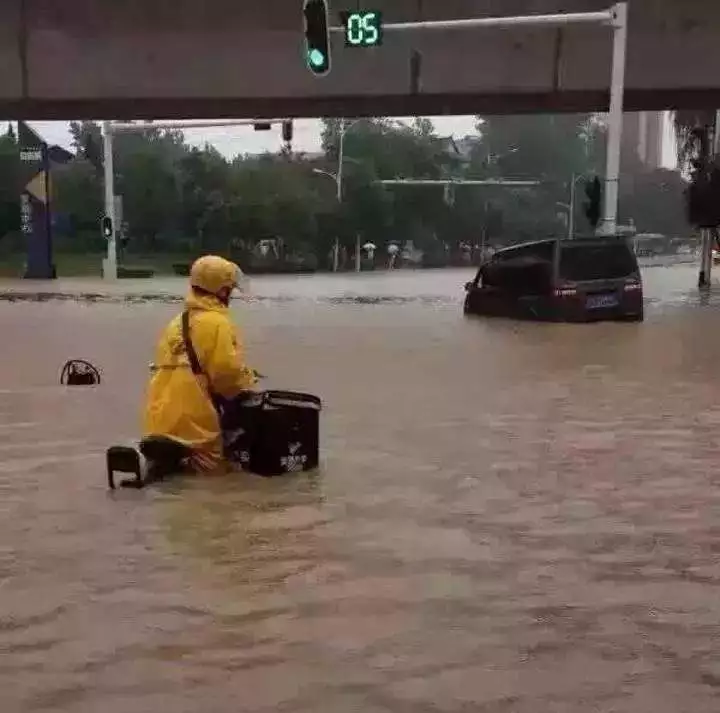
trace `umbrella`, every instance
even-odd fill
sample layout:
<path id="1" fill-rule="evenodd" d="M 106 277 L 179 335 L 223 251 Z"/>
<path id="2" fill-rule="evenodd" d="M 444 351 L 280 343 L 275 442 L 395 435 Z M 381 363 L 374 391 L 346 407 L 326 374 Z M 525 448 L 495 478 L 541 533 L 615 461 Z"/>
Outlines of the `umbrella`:
<path id="1" fill-rule="evenodd" d="M 362 247 L 363 249 L 367 251 L 375 250 L 378 248 L 377 247 L 374 243 L 370 242 L 366 242 Z"/>

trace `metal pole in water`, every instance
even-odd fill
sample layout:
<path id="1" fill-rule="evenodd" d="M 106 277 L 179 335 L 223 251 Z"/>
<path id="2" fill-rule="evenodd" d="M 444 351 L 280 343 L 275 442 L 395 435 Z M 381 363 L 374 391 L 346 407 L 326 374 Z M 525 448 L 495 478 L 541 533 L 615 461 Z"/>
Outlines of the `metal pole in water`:
<path id="1" fill-rule="evenodd" d="M 346 127 L 344 118 L 340 119 L 339 135 L 338 158 L 338 165 L 336 175 L 336 194 L 339 212 L 341 208 L 343 197 L 343 168 L 345 131 Z M 339 264 L 339 239 L 336 237 L 333 250 L 333 271 L 337 273 Z"/>
<path id="2" fill-rule="evenodd" d="M 715 235 L 713 229 L 703 228 L 701 231 L 701 245 L 700 249 L 701 257 L 700 269 L 698 277 L 698 288 L 710 288 L 713 262 L 713 251 Z M 720 111 L 716 111 L 714 124 L 712 131 L 712 140 L 710 161 L 716 161 L 720 152 Z"/>
<path id="3" fill-rule="evenodd" d="M 336 175 L 337 193 L 337 197 L 338 203 L 341 203 L 343 197 L 342 192 L 343 170 L 344 153 L 345 125 L 345 120 L 341 119 L 339 134 L 338 159 L 338 166 Z"/>
<path id="4" fill-rule="evenodd" d="M 333 272 L 337 273 L 339 266 L 339 239 L 336 237 L 333 244 Z"/>
<path id="5" fill-rule="evenodd" d="M 711 286 L 713 262 L 713 250 L 715 246 L 715 241 L 717 233 L 714 229 L 707 230 L 706 265 L 706 283 L 708 287 Z M 713 130 L 713 154 L 712 158 L 713 162 L 717 162 L 720 157 L 720 109 L 715 114 L 715 118 Z"/>
<path id="6" fill-rule="evenodd" d="M 709 286 L 708 271 L 708 246 L 710 242 L 708 239 L 708 230 L 704 228 L 701 229 L 700 250 L 700 268 L 698 278 L 698 287 L 701 289 Z"/>
<path id="7" fill-rule="evenodd" d="M 607 148 L 604 211 L 600 234 L 614 235 L 617 230 L 618 187 L 623 120 L 627 34 L 627 2 L 620 2 L 613 7 L 613 44 Z"/>
<path id="8" fill-rule="evenodd" d="M 575 203 L 576 197 L 576 184 L 577 178 L 574 172 L 571 179 L 568 221 L 568 238 L 573 240 L 574 234 Z"/>
<path id="9" fill-rule="evenodd" d="M 104 176 L 104 194 L 105 216 L 110 219 L 111 227 L 111 234 L 107 240 L 107 256 L 104 261 L 103 268 L 103 278 L 107 280 L 117 280 L 117 250 L 115 216 L 114 176 L 113 161 L 113 137 L 110 121 L 104 121 L 102 127 L 103 152 L 104 158 L 103 164 Z"/>

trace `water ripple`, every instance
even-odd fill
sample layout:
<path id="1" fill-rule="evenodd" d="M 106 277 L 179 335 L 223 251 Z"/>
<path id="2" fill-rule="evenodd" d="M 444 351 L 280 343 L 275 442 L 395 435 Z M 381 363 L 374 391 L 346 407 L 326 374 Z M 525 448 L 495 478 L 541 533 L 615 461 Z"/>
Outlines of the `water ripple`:
<path id="1" fill-rule="evenodd" d="M 135 438 L 149 359 L 157 334 L 180 300 L 180 280 L 159 302 L 125 304 L 120 293 L 78 306 L 69 288 L 57 286 L 67 299 L 0 304 L 4 357 L 0 388 L 0 680 L 7 713 L 247 712 L 319 713 L 458 712 L 565 713 L 594 710 L 624 713 L 716 713 L 720 675 L 717 653 L 720 491 L 716 473 L 720 447 L 718 296 L 697 297 L 692 267 L 645 271 L 650 318 L 641 325 L 541 325 L 462 319 L 458 307 L 464 275 L 457 271 L 354 279 L 256 280 L 258 300 L 237 304 L 252 360 L 271 376 L 268 385 L 318 392 L 327 405 L 322 417 L 323 461 L 321 472 L 286 479 L 230 478 L 179 481 L 139 492 L 106 493 L 103 451 L 107 445 Z M 71 391 L 56 386 L 59 364 L 78 353 L 103 367 L 102 387 Z"/>

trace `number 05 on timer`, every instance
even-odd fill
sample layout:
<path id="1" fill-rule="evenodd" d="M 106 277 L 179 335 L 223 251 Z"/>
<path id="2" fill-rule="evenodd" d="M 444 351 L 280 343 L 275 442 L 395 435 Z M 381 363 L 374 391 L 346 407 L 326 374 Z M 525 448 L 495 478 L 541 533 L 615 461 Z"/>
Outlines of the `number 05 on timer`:
<path id="1" fill-rule="evenodd" d="M 381 45 L 383 37 L 382 18 L 382 12 L 366 10 L 368 11 L 345 11 L 340 14 L 344 29 L 345 45 L 349 47 L 375 47 Z"/>

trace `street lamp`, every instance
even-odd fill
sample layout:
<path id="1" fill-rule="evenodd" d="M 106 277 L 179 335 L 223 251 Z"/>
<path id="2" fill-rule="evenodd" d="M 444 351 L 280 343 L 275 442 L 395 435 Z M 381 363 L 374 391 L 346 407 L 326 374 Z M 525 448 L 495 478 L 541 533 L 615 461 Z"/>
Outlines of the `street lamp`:
<path id="1" fill-rule="evenodd" d="M 568 219 L 567 224 L 568 232 L 567 236 L 571 241 L 574 237 L 575 219 L 576 187 L 579 182 L 585 179 L 585 175 L 573 173 L 571 176 L 570 187 L 569 204 L 559 202 L 555 203 L 568 211 Z M 558 233 L 555 247 L 553 265 L 553 271 L 556 280 L 559 275 L 560 264 L 561 242 L 560 237 Z"/>
<path id="2" fill-rule="evenodd" d="M 312 172 L 316 174 L 328 177 L 336 184 L 336 196 L 339 209 L 342 201 L 342 181 L 340 173 L 333 173 L 316 168 L 312 168 Z M 333 246 L 333 272 L 337 272 L 339 265 L 339 238 L 336 236 Z"/>
<path id="3" fill-rule="evenodd" d="M 585 179 L 585 175 L 573 173 L 571 177 L 569 203 L 560 202 L 556 202 L 556 204 L 566 210 L 568 214 L 568 219 L 567 223 L 568 233 L 567 235 L 568 239 L 574 239 L 574 233 L 575 210 L 576 198 L 576 190 L 577 184 Z"/>
<path id="4" fill-rule="evenodd" d="M 337 199 L 340 203 L 342 199 L 342 185 L 337 174 L 322 170 L 317 168 L 313 168 L 312 172 L 318 175 L 326 176 L 333 180 L 336 184 L 337 192 Z"/>
<path id="5" fill-rule="evenodd" d="M 346 132 L 360 120 L 358 119 L 348 122 L 344 119 L 340 119 L 339 134 L 338 159 L 338 165 L 336 173 L 333 173 L 315 168 L 312 169 L 313 173 L 326 176 L 332 179 L 336 185 L 336 195 L 339 208 L 343 198 L 343 170 L 345 157 L 344 156 L 344 141 Z M 333 272 L 337 272 L 339 259 L 339 239 L 336 237 L 333 249 Z M 361 263 L 360 260 L 360 238 L 358 234 L 356 238 L 355 268 L 356 272 L 360 272 Z"/>

